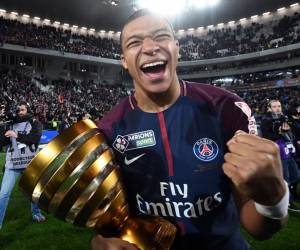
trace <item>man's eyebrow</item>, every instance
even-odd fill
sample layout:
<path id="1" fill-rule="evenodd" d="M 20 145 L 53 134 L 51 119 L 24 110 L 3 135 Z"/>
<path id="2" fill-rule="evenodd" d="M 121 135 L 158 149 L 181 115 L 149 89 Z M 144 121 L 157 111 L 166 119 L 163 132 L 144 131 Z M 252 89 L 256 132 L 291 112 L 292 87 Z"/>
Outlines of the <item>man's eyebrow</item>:
<path id="1" fill-rule="evenodd" d="M 124 44 L 125 43 L 126 43 L 130 40 L 134 39 L 134 38 L 138 39 L 142 39 L 144 37 L 141 35 L 133 35 L 129 37 L 125 40 Z"/>
<path id="2" fill-rule="evenodd" d="M 172 33 L 169 29 L 165 28 L 160 28 L 162 29 L 158 29 L 154 31 L 153 30 L 153 34 L 155 34 L 161 32 L 165 32 Z"/>
<path id="3" fill-rule="evenodd" d="M 160 32 L 167 32 L 171 34 L 173 34 L 169 29 L 165 28 L 159 28 L 161 29 L 154 30 L 150 32 L 152 36 L 153 35 L 154 35 Z M 139 35 L 133 35 L 129 37 L 125 40 L 125 44 L 126 43 L 130 40 L 135 38 L 138 39 L 142 39 L 145 37 L 141 34 Z"/>

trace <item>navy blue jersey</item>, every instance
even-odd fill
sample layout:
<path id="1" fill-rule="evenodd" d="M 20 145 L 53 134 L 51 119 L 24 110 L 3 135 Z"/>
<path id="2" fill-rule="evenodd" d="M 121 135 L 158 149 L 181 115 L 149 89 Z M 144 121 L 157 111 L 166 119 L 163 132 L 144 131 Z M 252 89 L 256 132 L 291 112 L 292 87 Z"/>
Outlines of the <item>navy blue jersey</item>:
<path id="1" fill-rule="evenodd" d="M 230 182 L 221 168 L 224 161 L 224 154 L 227 150 L 226 143 L 238 129 L 252 133 L 251 112 L 247 105 L 237 96 L 225 90 L 208 85 L 182 81 L 180 82 L 181 92 L 180 96 L 173 105 L 163 112 L 155 113 L 146 113 L 139 108 L 133 95 L 124 99 L 107 115 L 99 122 L 98 126 L 105 135 L 109 145 L 113 148 L 122 173 L 123 182 L 126 188 L 130 209 L 133 214 L 148 214 L 164 217 L 174 223 L 179 228 L 179 234 L 173 247 L 175 249 L 212 249 L 241 250 L 249 248 L 240 233 L 239 218 L 234 204 Z"/>

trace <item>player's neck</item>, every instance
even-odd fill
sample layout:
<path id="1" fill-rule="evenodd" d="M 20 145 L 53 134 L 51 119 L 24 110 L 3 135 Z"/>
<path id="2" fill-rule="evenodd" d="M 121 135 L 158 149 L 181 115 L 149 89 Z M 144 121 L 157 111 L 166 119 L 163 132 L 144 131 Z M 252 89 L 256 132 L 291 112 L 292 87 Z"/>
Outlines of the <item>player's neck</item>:
<path id="1" fill-rule="evenodd" d="M 137 103 L 138 107 L 142 110 L 146 112 L 154 113 L 161 112 L 167 109 L 174 104 L 180 95 L 180 85 L 178 79 L 176 78 L 177 79 L 173 82 L 168 90 L 162 93 L 148 93 L 140 89 L 136 89 L 135 96 Z"/>

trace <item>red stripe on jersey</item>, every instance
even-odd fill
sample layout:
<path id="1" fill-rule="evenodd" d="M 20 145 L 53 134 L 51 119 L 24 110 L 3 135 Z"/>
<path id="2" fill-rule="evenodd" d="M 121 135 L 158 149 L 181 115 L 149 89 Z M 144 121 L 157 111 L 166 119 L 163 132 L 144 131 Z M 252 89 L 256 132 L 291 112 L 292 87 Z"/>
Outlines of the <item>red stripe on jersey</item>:
<path id="1" fill-rule="evenodd" d="M 185 226 L 183 222 L 177 222 L 178 226 L 179 226 L 180 232 L 179 232 L 182 237 L 185 233 Z"/>
<path id="2" fill-rule="evenodd" d="M 169 173 L 169 176 L 173 176 L 174 175 L 174 171 L 173 160 L 171 151 L 169 141 L 164 117 L 163 112 L 159 112 L 158 115 L 159 120 L 160 128 L 161 131 L 164 148 L 167 160 Z"/>

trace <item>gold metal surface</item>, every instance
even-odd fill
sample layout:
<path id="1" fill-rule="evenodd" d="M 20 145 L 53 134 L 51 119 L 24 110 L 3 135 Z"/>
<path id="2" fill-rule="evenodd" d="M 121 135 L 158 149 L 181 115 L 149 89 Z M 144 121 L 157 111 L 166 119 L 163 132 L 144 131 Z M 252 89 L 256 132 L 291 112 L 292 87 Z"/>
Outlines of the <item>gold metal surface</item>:
<path id="1" fill-rule="evenodd" d="M 92 163 L 107 147 L 102 144 L 96 144 L 97 142 L 101 143 L 102 139 L 103 138 L 98 135 L 92 138 L 79 147 L 77 149 L 64 163 L 62 167 L 60 167 L 60 172 L 52 181 L 48 183 L 50 186 L 49 188 L 45 187 L 45 191 L 42 196 L 40 202 L 47 200 L 46 203 L 47 207 L 50 203 L 49 210 L 51 212 L 55 211 L 55 208 L 59 206 L 64 196 L 68 194 L 69 190 L 74 186 L 85 172 L 89 168 Z M 45 196 L 49 193 L 48 197 Z M 92 150 L 89 152 L 90 148 Z M 83 190 L 78 190 L 79 192 Z"/>
<path id="2" fill-rule="evenodd" d="M 66 194 L 58 192 L 55 194 L 59 197 L 52 199 L 49 210 L 55 212 L 56 216 L 62 219 L 64 219 L 71 208 L 76 201 L 82 193 L 98 175 L 105 172 L 104 170 L 107 165 L 112 160 L 113 156 L 110 150 L 106 150 L 87 170 L 83 173 L 77 181 L 73 183 L 72 187 L 69 188 Z"/>
<path id="3" fill-rule="evenodd" d="M 81 137 L 86 133 L 91 132 L 90 130 L 97 132 L 97 126 L 90 120 L 82 120 L 64 131 L 64 133 L 56 137 L 52 141 L 48 143 L 46 147 L 41 150 L 32 160 L 29 165 L 25 170 L 20 181 L 20 187 L 24 192 L 26 194 L 32 194 L 35 187 L 44 169 L 46 169 L 51 162 L 61 153 L 63 149 L 75 140 Z"/>
<path id="4" fill-rule="evenodd" d="M 85 225 L 88 219 L 89 215 L 93 213 L 93 212 L 100 204 L 100 203 L 104 201 L 108 192 L 112 190 L 117 184 L 119 177 L 117 170 L 118 169 L 114 169 L 104 180 L 102 183 L 98 180 L 102 178 L 102 177 L 96 178 L 82 194 L 78 199 L 71 209 L 66 218 L 69 222 L 74 222 L 76 217 L 76 224 L 81 225 Z"/>
<path id="5" fill-rule="evenodd" d="M 94 151 L 96 148 L 100 149 L 96 157 L 103 152 L 103 146 L 100 146 L 104 143 L 104 139 L 101 134 L 97 134 L 90 138 L 83 144 L 74 150 L 70 152 L 70 154 L 60 165 L 52 167 L 53 168 L 48 167 L 43 173 L 38 182 L 33 192 L 32 199 L 34 202 L 38 202 L 39 206 L 43 209 L 47 211 L 50 201 L 55 193 L 59 188 L 59 187 L 70 175 L 79 170 L 83 172 L 85 169 L 83 168 L 81 163 L 85 161 L 88 157 L 90 151 Z M 44 194 L 41 196 L 42 192 Z"/>
<path id="6" fill-rule="evenodd" d="M 139 218 L 130 218 L 128 205 L 121 181 L 119 168 L 116 164 L 112 150 L 107 145 L 103 136 L 91 120 L 82 120 L 64 131 L 39 152 L 30 163 L 21 177 L 19 184 L 22 191 L 33 201 L 38 203 L 39 207 L 46 211 L 54 214 L 58 218 L 77 225 L 90 227 L 94 227 L 108 236 L 117 233 L 119 237 L 136 245 L 143 250 L 168 250 L 174 239 L 176 228 L 172 224 L 161 218 Z"/>

